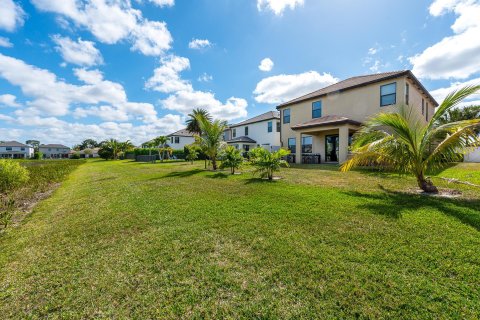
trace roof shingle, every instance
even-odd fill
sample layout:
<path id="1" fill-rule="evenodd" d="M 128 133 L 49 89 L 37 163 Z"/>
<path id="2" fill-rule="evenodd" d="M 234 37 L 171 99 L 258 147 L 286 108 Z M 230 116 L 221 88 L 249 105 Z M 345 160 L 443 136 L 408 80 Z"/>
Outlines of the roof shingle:
<path id="1" fill-rule="evenodd" d="M 229 126 L 231 128 L 249 124 L 268 120 L 273 119 L 280 119 L 280 116 L 278 111 L 268 111 L 268 112 L 246 120 L 239 123 L 233 124 Z"/>

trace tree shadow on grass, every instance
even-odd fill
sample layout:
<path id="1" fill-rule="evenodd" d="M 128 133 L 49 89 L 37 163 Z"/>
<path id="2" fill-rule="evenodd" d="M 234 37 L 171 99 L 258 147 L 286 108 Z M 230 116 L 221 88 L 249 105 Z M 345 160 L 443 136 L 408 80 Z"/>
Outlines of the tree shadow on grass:
<path id="1" fill-rule="evenodd" d="M 258 177 L 254 177 L 252 178 L 246 179 L 245 185 L 252 184 L 272 184 L 276 183 L 281 180 L 270 180 L 263 178 Z"/>
<path id="2" fill-rule="evenodd" d="M 206 170 L 198 169 L 193 169 L 195 170 L 181 171 L 174 171 L 162 176 L 153 178 L 151 180 L 167 178 L 185 178 L 190 177 L 197 174 L 204 172 Z"/>
<path id="3" fill-rule="evenodd" d="M 209 175 L 208 178 L 213 179 L 224 179 L 228 178 L 229 174 L 227 174 L 222 172 L 218 172 L 212 175 Z"/>
<path id="4" fill-rule="evenodd" d="M 359 208 L 366 209 L 376 214 L 385 216 L 396 219 L 400 218 L 404 210 L 415 210 L 427 208 L 435 209 L 451 217 L 455 218 L 461 222 L 480 231 L 480 199 L 452 199 L 418 194 L 414 194 L 389 190 L 382 186 L 378 186 L 385 192 L 381 194 L 364 193 L 355 191 L 343 192 L 345 194 L 353 197 L 371 200 L 382 200 L 374 202 L 370 201 L 356 206 Z"/>

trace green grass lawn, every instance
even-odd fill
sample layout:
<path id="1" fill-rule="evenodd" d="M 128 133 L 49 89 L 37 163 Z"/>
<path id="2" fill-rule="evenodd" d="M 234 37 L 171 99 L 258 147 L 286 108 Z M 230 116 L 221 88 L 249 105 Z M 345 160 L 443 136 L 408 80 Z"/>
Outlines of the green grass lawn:
<path id="1" fill-rule="evenodd" d="M 90 161 L 76 169 L 50 199 L 43 201 L 20 227 L 7 229 L 0 237 L 0 313 L 3 318 L 114 318 L 118 319 L 221 318 L 295 319 L 328 318 L 402 318 L 409 319 L 480 318 L 480 189 L 469 186 L 451 184 L 434 177 L 439 186 L 460 189 L 464 196 L 458 199 L 444 199 L 411 194 L 416 184 L 413 178 L 370 171 L 341 173 L 328 166 L 302 166 L 286 169 L 280 173 L 282 180 L 273 182 L 261 181 L 248 172 L 235 176 L 203 170 L 203 161 L 192 165 L 186 163 L 142 164 L 124 161 Z M 473 182 L 480 180 L 480 165 L 461 165 L 436 174 Z"/>

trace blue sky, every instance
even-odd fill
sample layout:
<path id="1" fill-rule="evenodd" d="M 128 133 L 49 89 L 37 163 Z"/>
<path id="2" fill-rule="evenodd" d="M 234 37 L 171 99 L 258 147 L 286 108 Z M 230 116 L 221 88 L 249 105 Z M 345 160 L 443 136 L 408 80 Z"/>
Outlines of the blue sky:
<path id="1" fill-rule="evenodd" d="M 38 139 L 45 143 L 62 143 L 72 145 L 90 137 L 100 140 L 111 137 L 140 143 L 158 135 L 167 134 L 183 127 L 186 115 L 195 107 L 205 107 L 216 117 L 236 122 L 272 109 L 280 103 L 351 76 L 410 68 L 439 101 L 448 91 L 466 83 L 480 83 L 480 3 L 473 0 L 358 1 L 350 0 L 329 1 L 317 0 L 88 0 L 0 0 L 0 140 L 14 140 Z"/>

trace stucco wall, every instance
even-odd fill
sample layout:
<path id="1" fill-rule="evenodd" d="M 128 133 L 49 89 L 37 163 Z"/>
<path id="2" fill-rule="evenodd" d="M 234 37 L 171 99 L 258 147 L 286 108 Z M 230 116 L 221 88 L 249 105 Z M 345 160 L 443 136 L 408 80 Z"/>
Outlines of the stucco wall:
<path id="1" fill-rule="evenodd" d="M 8 150 L 7 152 L 7 147 L 0 147 L 0 154 L 10 154 L 11 152 L 18 153 L 24 153 L 26 158 L 30 158 L 33 157 L 34 153 L 34 149 L 31 147 L 25 147 L 24 146 L 24 150 L 21 150 L 23 147 L 11 147 L 12 150 Z"/>
<path id="2" fill-rule="evenodd" d="M 179 143 L 175 143 L 175 136 L 169 136 L 168 138 L 170 139 L 168 142 L 168 145 L 175 150 L 183 150 L 185 146 L 191 144 L 195 142 L 195 138 L 193 137 L 191 137 L 179 136 Z M 173 142 L 171 142 L 171 139 L 173 137 Z"/>
<path id="3" fill-rule="evenodd" d="M 480 163 L 480 148 L 479 148 L 474 151 L 466 155 L 465 156 L 464 161 L 467 162 L 473 162 Z"/>
<path id="4" fill-rule="evenodd" d="M 230 128 L 232 133 L 234 128 L 236 131 L 236 137 L 245 136 L 245 127 L 249 126 L 248 127 L 248 137 L 256 141 L 257 145 L 264 146 L 270 146 L 277 149 L 280 145 L 280 132 L 277 132 L 277 127 L 276 123 L 280 121 L 277 119 L 273 119 L 264 121 L 253 123 L 246 125 Z M 268 122 L 272 121 L 272 132 L 268 132 Z M 232 139 L 234 138 L 232 134 Z"/>

